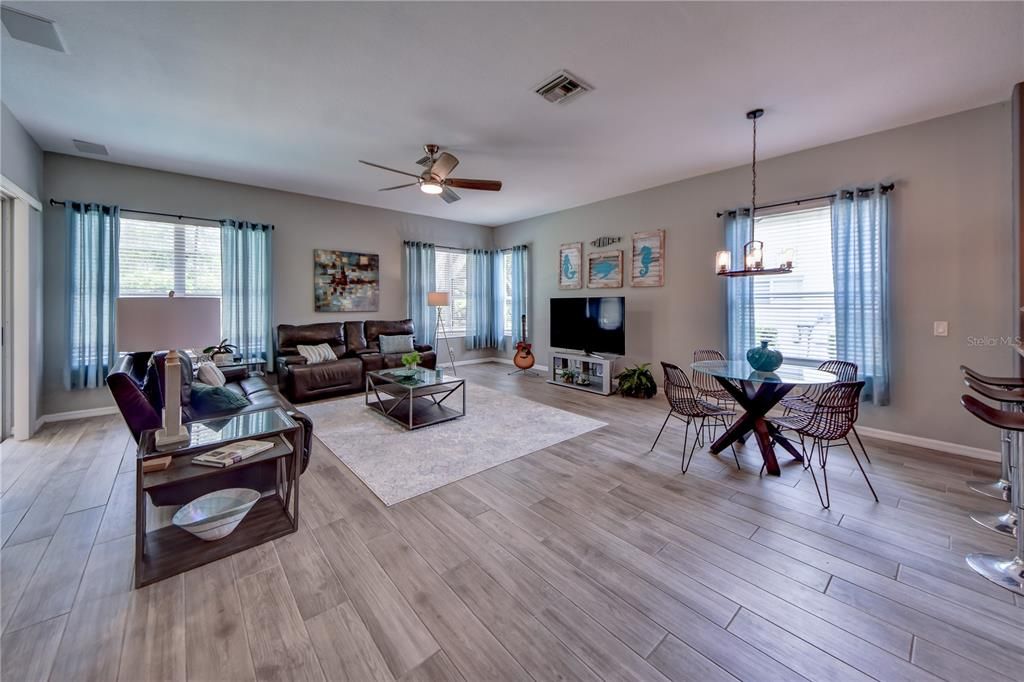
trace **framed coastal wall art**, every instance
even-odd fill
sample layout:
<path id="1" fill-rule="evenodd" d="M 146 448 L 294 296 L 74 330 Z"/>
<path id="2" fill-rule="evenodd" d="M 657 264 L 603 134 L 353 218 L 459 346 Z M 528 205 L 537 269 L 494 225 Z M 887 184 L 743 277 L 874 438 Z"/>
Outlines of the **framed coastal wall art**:
<path id="1" fill-rule="evenodd" d="M 646 232 L 638 232 L 633 234 L 631 266 L 631 286 L 636 287 L 659 287 L 664 285 L 664 271 L 665 229 Z"/>
<path id="2" fill-rule="evenodd" d="M 623 286 L 623 250 L 596 252 L 589 253 L 587 258 L 588 264 L 588 279 L 587 284 L 588 288 L 619 288 Z"/>
<path id="3" fill-rule="evenodd" d="M 560 289 L 577 289 L 582 288 L 583 275 L 581 271 L 583 248 L 582 242 L 561 244 L 559 252 L 559 269 L 558 284 Z"/>
<path id="4" fill-rule="evenodd" d="M 379 310 L 379 255 L 333 250 L 315 249 L 313 253 L 314 266 L 313 283 L 315 312 L 371 312 Z"/>

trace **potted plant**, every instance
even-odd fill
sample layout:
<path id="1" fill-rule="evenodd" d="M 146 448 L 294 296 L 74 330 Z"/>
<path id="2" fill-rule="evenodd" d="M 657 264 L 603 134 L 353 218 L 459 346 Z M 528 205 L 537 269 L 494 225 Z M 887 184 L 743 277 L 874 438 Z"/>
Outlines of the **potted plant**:
<path id="1" fill-rule="evenodd" d="M 227 343 L 228 339 L 226 338 L 221 340 L 218 344 L 204 348 L 203 353 L 210 356 L 215 365 L 221 366 L 232 364 L 234 360 L 234 356 L 238 351 L 238 347 Z"/>
<path id="2" fill-rule="evenodd" d="M 643 363 L 624 370 L 616 376 L 620 392 L 623 396 L 649 399 L 657 394 L 657 386 L 653 376 L 649 370 L 650 363 Z"/>
<path id="3" fill-rule="evenodd" d="M 406 369 L 411 369 L 417 365 L 421 361 L 422 357 L 418 351 L 413 351 L 403 355 L 401 359 L 403 364 Z"/>
<path id="4" fill-rule="evenodd" d="M 570 384 L 574 383 L 577 374 L 575 370 L 571 368 L 565 368 L 560 371 L 559 376 L 563 383 Z"/>

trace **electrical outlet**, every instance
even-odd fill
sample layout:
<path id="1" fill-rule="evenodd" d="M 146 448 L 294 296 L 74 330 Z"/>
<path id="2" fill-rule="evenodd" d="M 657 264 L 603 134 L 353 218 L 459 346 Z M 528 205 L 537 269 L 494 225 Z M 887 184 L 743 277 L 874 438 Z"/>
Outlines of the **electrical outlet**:
<path id="1" fill-rule="evenodd" d="M 948 321 L 933 321 L 933 335 L 935 336 L 944 337 L 948 336 Z"/>

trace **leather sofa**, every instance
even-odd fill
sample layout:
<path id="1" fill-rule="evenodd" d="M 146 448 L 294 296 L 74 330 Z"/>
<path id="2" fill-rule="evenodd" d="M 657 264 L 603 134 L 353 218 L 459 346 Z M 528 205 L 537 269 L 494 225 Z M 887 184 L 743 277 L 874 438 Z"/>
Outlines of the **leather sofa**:
<path id="1" fill-rule="evenodd" d="M 107 377 L 108 387 L 136 442 L 144 430 L 162 427 L 162 421 L 165 351 L 129 353 L 119 358 Z M 305 471 L 310 457 L 313 424 L 309 417 L 299 411 L 260 377 L 250 376 L 246 368 L 230 368 L 225 370 L 226 388 L 246 397 L 252 403 L 246 407 L 209 413 L 198 413 L 191 404 L 191 387 L 194 373 L 191 360 L 183 351 L 179 351 L 181 367 L 182 423 L 280 407 L 302 426 L 301 471 Z M 177 505 L 184 504 L 207 492 L 227 487 L 244 487 L 264 491 L 273 490 L 276 480 L 276 464 L 272 460 L 220 476 L 198 479 L 180 487 L 169 486 L 151 490 L 151 497 L 155 505 Z"/>
<path id="2" fill-rule="evenodd" d="M 350 321 L 295 325 L 281 324 L 276 329 L 277 355 L 276 366 L 279 389 L 292 401 L 301 402 L 364 390 L 366 372 L 402 366 L 402 353 L 384 354 L 380 353 L 379 336 L 384 335 L 416 334 L 412 319 L 396 321 Z M 334 351 L 335 359 L 327 362 L 310 364 L 298 353 L 297 345 L 318 345 L 326 342 Z M 420 366 L 431 368 L 436 367 L 436 355 L 430 345 L 414 343 L 414 348 L 421 353 Z"/>

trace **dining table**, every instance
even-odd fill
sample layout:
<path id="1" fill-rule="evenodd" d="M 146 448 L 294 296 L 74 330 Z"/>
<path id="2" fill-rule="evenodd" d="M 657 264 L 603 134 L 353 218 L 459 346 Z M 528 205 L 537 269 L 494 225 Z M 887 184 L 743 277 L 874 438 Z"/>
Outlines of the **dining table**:
<path id="1" fill-rule="evenodd" d="M 735 360 L 708 360 L 691 363 L 691 370 L 711 376 L 727 391 L 744 411 L 720 437 L 709 447 L 711 452 L 717 454 L 739 440 L 744 440 L 753 431 L 768 474 L 776 476 L 782 475 L 773 445 L 780 446 L 798 461 L 803 461 L 803 454 L 767 417 L 769 411 L 774 407 L 793 389 L 831 384 L 839 380 L 835 374 L 795 364 L 783 364 L 772 372 L 754 371 L 748 362 Z"/>

